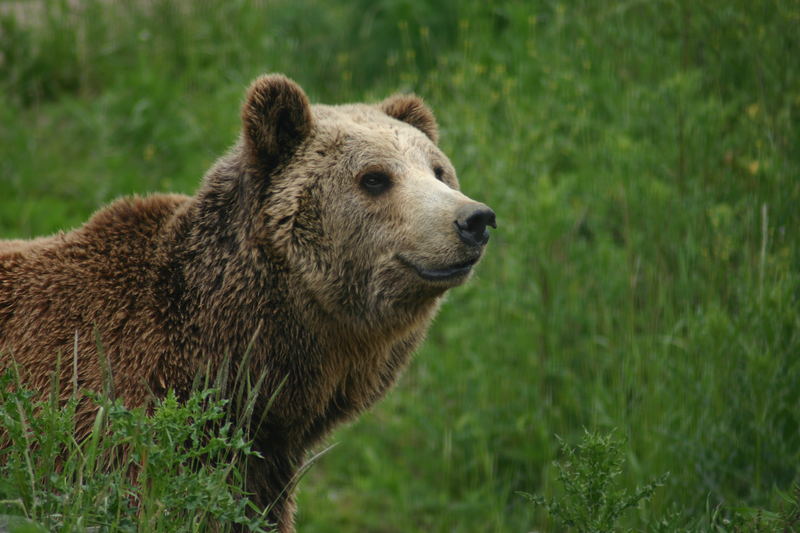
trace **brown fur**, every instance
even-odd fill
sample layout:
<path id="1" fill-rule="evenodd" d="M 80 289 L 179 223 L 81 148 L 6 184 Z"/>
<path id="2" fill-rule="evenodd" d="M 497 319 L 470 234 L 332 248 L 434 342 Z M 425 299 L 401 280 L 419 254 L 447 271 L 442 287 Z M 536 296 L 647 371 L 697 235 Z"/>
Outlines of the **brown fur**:
<path id="1" fill-rule="evenodd" d="M 282 75 L 270 75 L 253 82 L 242 110 L 243 129 L 240 141 L 208 171 L 196 196 L 158 195 L 121 199 L 98 211 L 84 226 L 65 234 L 28 241 L 0 241 L 0 367 L 16 362 L 27 384 L 45 391 L 60 353 L 69 362 L 77 336 L 78 388 L 102 390 L 102 380 L 94 334 L 98 335 L 112 367 L 114 390 L 132 407 L 172 389 L 185 398 L 197 373 L 218 366 L 228 354 L 236 365 L 252 340 L 250 371 L 267 370 L 259 410 L 284 381 L 259 431 L 251 437 L 264 457 L 248 467 L 248 487 L 260 505 L 272 505 L 271 515 L 282 532 L 293 531 L 293 500 L 289 484 L 306 452 L 335 426 L 368 408 L 392 385 L 423 337 L 445 290 L 467 278 L 427 281 L 416 272 L 478 259 L 481 251 L 461 244 L 453 226 L 455 209 L 478 204 L 461 195 L 452 165 L 434 144 L 438 133 L 432 114 L 416 96 L 395 96 L 378 105 L 310 106 L 303 90 Z M 392 176 L 392 187 L 380 195 L 367 194 L 359 179 L 376 170 Z M 60 378 L 64 395 L 71 393 L 72 364 L 63 364 Z M 93 415 L 87 402 L 79 414 L 79 431 L 88 431 Z"/>

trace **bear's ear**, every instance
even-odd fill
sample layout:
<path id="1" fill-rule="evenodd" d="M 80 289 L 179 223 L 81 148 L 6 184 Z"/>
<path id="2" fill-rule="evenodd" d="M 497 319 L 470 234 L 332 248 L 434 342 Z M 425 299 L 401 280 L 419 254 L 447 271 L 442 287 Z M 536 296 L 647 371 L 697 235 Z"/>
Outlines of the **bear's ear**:
<path id="1" fill-rule="evenodd" d="M 397 94 L 386 99 L 379 104 L 380 109 L 388 115 L 398 120 L 405 122 L 426 134 L 434 143 L 438 143 L 438 128 L 435 117 L 430 109 L 426 106 L 421 98 L 413 94 Z"/>
<path id="2" fill-rule="evenodd" d="M 242 109 L 243 137 L 246 149 L 255 158 L 257 163 L 272 168 L 285 161 L 309 135 L 313 127 L 313 120 L 310 104 L 305 93 L 295 82 L 280 74 L 269 74 L 257 78 L 248 89 L 246 99 Z"/>

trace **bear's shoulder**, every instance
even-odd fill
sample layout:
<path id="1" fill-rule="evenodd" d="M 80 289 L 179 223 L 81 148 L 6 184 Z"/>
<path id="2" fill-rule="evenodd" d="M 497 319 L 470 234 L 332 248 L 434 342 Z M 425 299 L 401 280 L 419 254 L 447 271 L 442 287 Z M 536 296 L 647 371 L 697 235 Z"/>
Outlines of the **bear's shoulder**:
<path id="1" fill-rule="evenodd" d="M 191 197 L 178 194 L 154 194 L 145 196 L 131 196 L 118 199 L 94 213 L 82 229 L 91 232 L 103 232 L 117 230 L 158 227 L 165 224 L 180 206 L 191 200 Z"/>
<path id="2" fill-rule="evenodd" d="M 177 194 L 155 194 L 146 196 L 133 196 L 121 198 L 95 212 L 86 223 L 76 229 L 30 240 L 0 241 L 0 263 L 9 268 L 15 265 L 27 264 L 32 267 L 34 263 L 50 267 L 53 261 L 58 263 L 109 262 L 113 258 L 154 248 L 159 235 L 182 205 L 187 204 L 191 197 Z"/>

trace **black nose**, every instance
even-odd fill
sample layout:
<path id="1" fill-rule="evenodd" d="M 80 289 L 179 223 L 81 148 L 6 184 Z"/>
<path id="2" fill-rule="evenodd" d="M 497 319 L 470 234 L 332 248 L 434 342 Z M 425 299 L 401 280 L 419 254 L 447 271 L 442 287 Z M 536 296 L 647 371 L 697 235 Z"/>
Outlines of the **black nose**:
<path id="1" fill-rule="evenodd" d="M 466 205 L 459 208 L 456 212 L 456 217 L 455 225 L 460 238 L 466 244 L 470 246 L 481 246 L 486 244 L 489 239 L 489 234 L 486 226 L 496 227 L 496 219 L 495 214 L 487 205 L 475 203 Z"/>

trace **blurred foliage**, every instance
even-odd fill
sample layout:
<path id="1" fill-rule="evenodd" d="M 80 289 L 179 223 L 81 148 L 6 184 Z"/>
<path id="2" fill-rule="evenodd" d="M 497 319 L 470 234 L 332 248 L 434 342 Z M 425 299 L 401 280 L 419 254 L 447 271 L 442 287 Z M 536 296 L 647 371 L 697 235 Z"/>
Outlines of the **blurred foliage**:
<path id="1" fill-rule="evenodd" d="M 494 207 L 500 226 L 474 281 L 451 293 L 423 349 L 398 388 L 358 423 L 332 436 L 342 444 L 313 468 L 300 488 L 299 526 L 302 531 L 556 531 L 542 512 L 515 495 L 515 491 L 556 495 L 558 486 L 548 463 L 558 447 L 555 433 L 569 440 L 583 431 L 618 428 L 629 444 L 621 483 L 630 489 L 669 470 L 672 474 L 646 507 L 623 517 L 624 527 L 640 527 L 676 507 L 689 526 L 711 531 L 715 509 L 777 508 L 800 473 L 800 236 L 800 3 L 796 0 L 670 0 L 446 2 L 387 0 L 328 3 L 310 0 L 202 2 L 53 1 L 0 3 L 0 237 L 29 237 L 79 225 L 98 206 L 121 194 L 195 190 L 203 171 L 236 139 L 243 87 L 260 72 L 282 71 L 299 81 L 315 102 L 375 101 L 396 90 L 419 92 L 435 110 L 442 129 L 442 146 L 455 162 L 465 193 Z"/>

